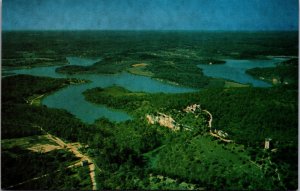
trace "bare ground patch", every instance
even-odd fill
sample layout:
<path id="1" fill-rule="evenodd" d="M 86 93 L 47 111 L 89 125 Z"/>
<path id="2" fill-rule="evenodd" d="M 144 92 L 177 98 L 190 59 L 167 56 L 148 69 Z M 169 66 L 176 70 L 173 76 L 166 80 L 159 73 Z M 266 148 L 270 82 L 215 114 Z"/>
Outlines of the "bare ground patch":
<path id="1" fill-rule="evenodd" d="M 132 67 L 143 67 L 149 65 L 145 63 L 139 63 L 137 64 L 133 64 Z"/>
<path id="2" fill-rule="evenodd" d="M 26 149 L 33 151 L 34 152 L 39 152 L 46 153 L 54 150 L 61 149 L 62 149 L 61 147 L 57 145 L 45 144 L 37 144 L 33 146 Z"/>

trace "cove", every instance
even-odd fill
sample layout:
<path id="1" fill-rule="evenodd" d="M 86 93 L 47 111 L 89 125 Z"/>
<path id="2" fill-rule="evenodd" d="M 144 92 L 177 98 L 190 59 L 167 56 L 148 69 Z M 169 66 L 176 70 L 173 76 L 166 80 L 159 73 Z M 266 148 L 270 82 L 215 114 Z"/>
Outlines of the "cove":
<path id="1" fill-rule="evenodd" d="M 57 78 L 72 78 L 85 79 L 91 81 L 90 83 L 72 85 L 57 91 L 43 99 L 42 103 L 48 107 L 64 109 L 71 113 L 84 122 L 88 123 L 92 123 L 97 119 L 101 117 L 105 117 L 113 121 L 119 122 L 132 119 L 129 115 L 121 111 L 111 109 L 103 105 L 97 105 L 86 101 L 82 93 L 86 90 L 91 88 L 100 87 L 104 88 L 109 86 L 118 85 L 132 91 L 141 91 L 151 93 L 156 93 L 160 92 L 167 93 L 182 93 L 195 91 L 194 89 L 171 85 L 159 81 L 148 77 L 135 75 L 124 72 L 119 74 L 114 74 L 110 75 L 106 74 L 81 74 L 71 75 L 56 73 L 55 71 L 59 66 L 52 66 L 48 67 L 39 67 L 28 69 L 15 70 L 11 71 L 17 74 L 24 74 Z M 92 63 L 91 59 L 68 57 L 67 59 L 71 65 L 77 65 L 79 64 L 85 66 L 90 65 L 98 61 L 100 59 L 95 59 L 93 63 Z"/>
<path id="2" fill-rule="evenodd" d="M 212 65 L 200 64 L 197 66 L 202 69 L 204 74 L 211 77 L 220 78 L 231 80 L 244 84 L 250 83 L 251 84 L 255 87 L 268 87 L 272 86 L 272 85 L 263 81 L 256 79 L 249 75 L 245 73 L 247 71 L 246 70 L 257 67 L 263 68 L 264 67 L 275 67 L 276 63 L 281 62 L 288 59 L 287 58 L 273 57 L 269 60 L 224 60 L 227 62 L 224 64 L 216 64 Z"/>

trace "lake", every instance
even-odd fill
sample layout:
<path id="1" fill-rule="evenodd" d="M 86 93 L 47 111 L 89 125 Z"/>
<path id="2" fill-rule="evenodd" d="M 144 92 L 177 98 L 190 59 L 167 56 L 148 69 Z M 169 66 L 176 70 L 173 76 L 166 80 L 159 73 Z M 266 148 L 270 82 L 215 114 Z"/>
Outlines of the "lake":
<path id="1" fill-rule="evenodd" d="M 255 87 L 268 87 L 272 86 L 272 85 L 266 82 L 256 79 L 249 75 L 245 73 L 247 71 L 246 70 L 257 67 L 261 68 L 266 67 L 274 67 L 276 63 L 281 62 L 285 60 L 287 60 L 287 58 L 281 58 L 275 57 L 268 60 L 224 60 L 227 62 L 224 64 L 212 64 L 214 65 L 199 64 L 198 67 L 202 69 L 204 74 L 207 76 L 232 80 L 239 83 L 246 84 L 250 83 L 251 84 Z"/>
<path id="2" fill-rule="evenodd" d="M 59 66 L 49 66 L 45 67 L 39 67 L 28 69 L 22 69 L 10 71 L 19 74 L 26 74 L 38 76 L 43 76 L 57 78 L 76 78 L 90 80 L 90 83 L 71 85 L 45 97 L 42 101 L 43 104 L 51 108 L 56 108 L 65 109 L 83 121 L 89 123 L 93 123 L 97 118 L 104 117 L 117 122 L 129 120 L 132 118 L 127 113 L 109 108 L 103 105 L 97 105 L 86 101 L 82 93 L 86 90 L 97 87 L 101 87 L 103 88 L 115 85 L 121 86 L 132 91 L 140 91 L 152 93 L 156 93 L 160 92 L 167 93 L 177 93 L 192 92 L 197 90 L 194 89 L 171 85 L 148 77 L 130 74 L 131 73 L 124 72 L 117 74 L 73 74 L 75 75 L 55 73 L 55 71 Z M 229 79 L 241 83 L 251 83 L 253 86 L 266 87 L 270 86 L 270 84 L 253 78 L 245 73 L 246 69 L 257 67 L 271 67 L 276 65 L 274 64 L 285 59 L 282 58 L 273 58 L 270 60 L 251 61 L 247 60 L 226 60 L 226 64 L 212 65 L 198 65 L 202 68 L 205 75 L 220 78 Z M 68 57 L 67 60 L 72 65 L 76 65 L 87 66 L 92 64 L 101 60 L 102 59 L 90 59 L 75 57 Z"/>
<path id="3" fill-rule="evenodd" d="M 48 107 L 64 109 L 68 111 L 83 121 L 88 123 L 92 123 L 97 119 L 101 117 L 105 117 L 113 121 L 119 122 L 131 119 L 129 115 L 122 111 L 114 110 L 103 105 L 97 105 L 86 101 L 82 93 L 86 90 L 96 87 L 101 87 L 103 88 L 115 85 L 121 86 L 133 91 L 140 91 L 152 93 L 164 92 L 165 93 L 182 93 L 195 91 L 194 89 L 171 85 L 159 81 L 148 77 L 135 75 L 124 72 L 119 74 L 115 74 L 111 75 L 107 74 L 79 74 L 71 75 L 56 73 L 55 69 L 61 66 L 52 66 L 48 67 L 39 67 L 28 69 L 22 69 L 10 71 L 19 74 L 25 74 L 57 78 L 76 78 L 90 80 L 91 83 L 80 84 L 76 85 L 71 85 L 45 97 L 41 102 Z M 93 60 L 82 58 L 68 57 L 67 59 L 71 65 L 79 65 L 88 66 L 100 60 L 98 59 Z"/>

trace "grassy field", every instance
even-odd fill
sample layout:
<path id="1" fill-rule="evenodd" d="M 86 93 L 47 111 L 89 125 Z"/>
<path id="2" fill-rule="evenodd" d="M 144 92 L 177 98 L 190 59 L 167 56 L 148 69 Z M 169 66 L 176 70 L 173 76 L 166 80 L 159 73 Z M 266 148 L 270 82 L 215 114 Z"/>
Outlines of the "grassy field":
<path id="1" fill-rule="evenodd" d="M 148 64 L 144 63 L 139 63 L 141 64 L 133 64 L 132 67 L 127 69 L 127 71 L 133 74 L 145 76 L 152 77 L 154 74 L 151 72 L 146 70 L 146 68 Z"/>
<path id="2" fill-rule="evenodd" d="M 47 152 L 52 150 L 61 149 L 56 143 L 51 140 L 48 139 L 46 135 L 35 135 L 37 136 L 32 136 L 19 138 L 9 139 L 5 139 L 1 141 L 2 147 L 4 149 L 10 149 L 14 147 L 19 147 L 22 149 L 32 150 L 33 151 L 38 152 Z M 39 147 L 40 149 L 40 150 L 38 149 Z M 48 145 L 48 149 L 47 147 Z"/>
<path id="3" fill-rule="evenodd" d="M 248 87 L 251 85 L 236 83 L 238 82 L 225 81 L 225 83 L 224 87 L 227 88 L 234 87 L 232 88 L 244 87 Z"/>

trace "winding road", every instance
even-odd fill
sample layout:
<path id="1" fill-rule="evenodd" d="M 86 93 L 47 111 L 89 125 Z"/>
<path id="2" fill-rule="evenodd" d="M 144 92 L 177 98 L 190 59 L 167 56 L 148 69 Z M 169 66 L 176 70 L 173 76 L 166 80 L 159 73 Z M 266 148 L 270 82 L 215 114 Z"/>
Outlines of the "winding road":
<path id="1" fill-rule="evenodd" d="M 219 139 L 225 142 L 233 142 L 233 141 L 228 139 L 224 139 L 224 138 L 215 133 L 213 133 L 212 129 L 211 131 L 212 125 L 213 117 L 211 113 L 207 110 L 201 110 L 206 113 L 210 116 L 210 118 L 208 122 L 208 126 L 210 129 L 210 135 Z"/>

